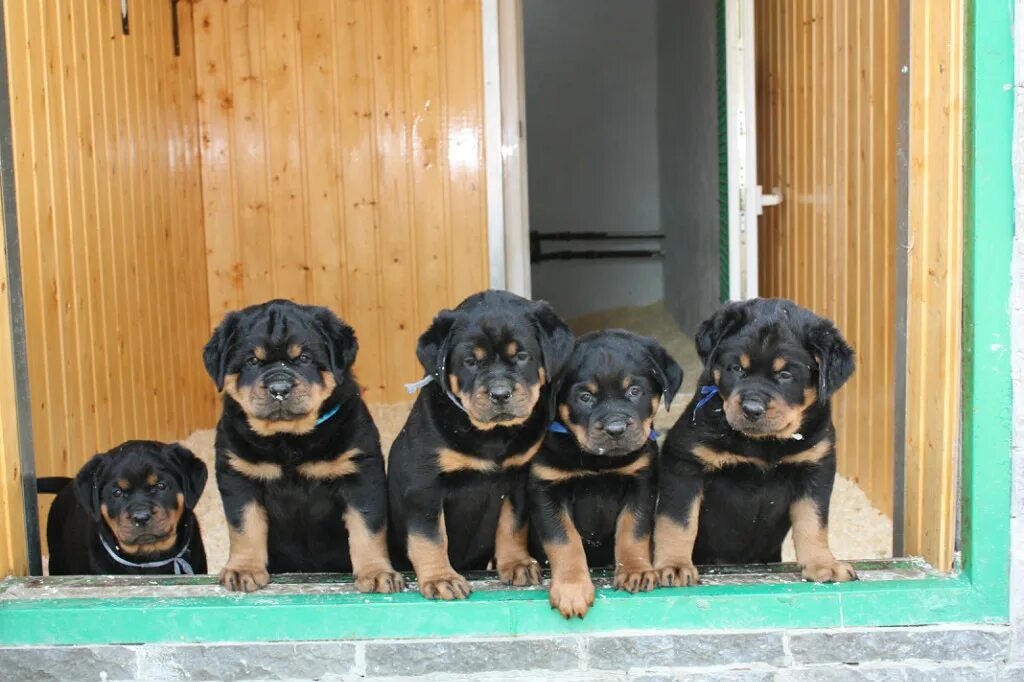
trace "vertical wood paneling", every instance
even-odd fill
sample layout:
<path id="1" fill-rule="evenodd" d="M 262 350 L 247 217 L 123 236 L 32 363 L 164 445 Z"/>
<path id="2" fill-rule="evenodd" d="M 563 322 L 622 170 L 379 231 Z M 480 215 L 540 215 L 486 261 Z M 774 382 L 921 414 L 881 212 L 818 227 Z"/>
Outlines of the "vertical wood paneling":
<path id="1" fill-rule="evenodd" d="M 783 188 L 784 204 L 766 210 L 761 230 L 761 289 L 765 295 L 789 297 L 835 320 L 859 354 L 857 374 L 835 399 L 840 471 L 858 483 L 877 507 L 889 513 L 893 495 L 894 377 L 894 336 L 896 281 L 896 146 L 899 2 L 833 2 L 779 0 L 757 3 L 759 177 L 762 186 Z M 909 164 L 909 196 L 906 475 L 906 550 L 944 568 L 951 564 L 959 415 L 962 241 L 963 0 L 947 0 L 941 3 L 911 1 L 911 106 Z"/>
<path id="2" fill-rule="evenodd" d="M 402 384 L 421 375 L 413 352 L 418 335 L 439 308 L 452 305 L 487 284 L 487 244 L 484 184 L 482 78 L 479 0 L 403 0 L 397 3 L 360 0 L 302 3 L 297 0 L 199 0 L 194 4 L 203 189 L 211 326 L 231 309 L 279 296 L 332 307 L 356 328 L 362 346 L 356 370 L 369 400 L 391 402 L 406 399 Z"/>
<path id="3" fill-rule="evenodd" d="M 906 439 L 907 473 L 905 542 L 908 553 L 922 555 L 942 567 L 950 567 L 953 548 L 955 487 L 960 419 L 963 219 L 963 110 L 964 5 L 962 0 L 911 3 L 908 259 L 907 400 Z"/>
<path id="4" fill-rule="evenodd" d="M 198 155 L 198 135 L 190 4 L 179 4 L 183 56 L 174 57 L 168 3 L 130 3 L 131 36 L 121 34 L 120 3 L 114 0 L 87 2 L 54 1 L 5 4 L 17 198 L 25 303 L 33 427 L 38 475 L 72 475 L 89 456 L 130 438 L 177 439 L 214 421 L 214 399 L 198 357 L 209 328 Z M 4 453 L 13 429 L 4 428 Z"/>
<path id="5" fill-rule="evenodd" d="M 767 188 L 781 187 L 785 199 L 780 206 L 766 209 L 760 229 L 761 289 L 764 295 L 788 297 L 835 321 L 858 352 L 858 371 L 834 401 L 841 472 L 858 483 L 877 507 L 891 513 L 892 491 L 894 302 L 895 198 L 895 108 L 898 69 L 895 47 L 898 3 L 883 1 L 770 0 L 756 3 L 759 182 Z"/>

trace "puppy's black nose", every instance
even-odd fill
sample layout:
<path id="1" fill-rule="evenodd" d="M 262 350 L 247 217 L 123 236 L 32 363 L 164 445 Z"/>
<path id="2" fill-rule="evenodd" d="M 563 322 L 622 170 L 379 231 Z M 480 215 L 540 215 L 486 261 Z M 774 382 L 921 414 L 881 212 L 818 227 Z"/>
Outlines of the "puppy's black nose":
<path id="1" fill-rule="evenodd" d="M 152 516 L 151 512 L 147 510 L 138 510 L 131 513 L 130 517 L 134 525 L 141 527 L 147 524 L 151 520 Z"/>
<path id="2" fill-rule="evenodd" d="M 510 398 L 513 392 L 512 385 L 507 382 L 498 382 L 489 386 L 489 396 L 492 402 L 499 404 L 507 402 Z"/>
<path id="3" fill-rule="evenodd" d="M 618 438 L 624 434 L 627 428 L 627 421 L 615 420 L 604 424 L 603 430 L 608 435 L 614 438 Z"/>
<path id="4" fill-rule="evenodd" d="M 766 405 L 757 399 L 743 399 L 741 403 L 741 409 L 748 418 L 755 420 L 763 416 L 766 411 Z"/>
<path id="5" fill-rule="evenodd" d="M 286 379 L 274 379 L 267 383 L 267 389 L 271 396 L 276 399 L 284 399 L 289 395 L 293 387 L 292 382 Z"/>

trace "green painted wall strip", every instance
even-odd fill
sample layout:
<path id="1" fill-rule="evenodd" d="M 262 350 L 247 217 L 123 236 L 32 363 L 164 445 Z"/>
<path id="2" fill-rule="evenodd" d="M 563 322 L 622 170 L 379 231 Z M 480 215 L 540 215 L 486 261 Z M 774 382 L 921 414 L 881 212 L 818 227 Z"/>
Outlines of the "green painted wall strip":
<path id="1" fill-rule="evenodd" d="M 719 263 L 720 299 L 723 303 L 729 299 L 729 208 L 727 96 L 726 65 L 725 22 L 725 0 L 718 0 L 716 21 L 717 89 L 718 143 L 719 205 Z"/>
<path id="2" fill-rule="evenodd" d="M 610 590 L 599 590 L 597 603 L 585 620 L 567 621 L 550 609 L 545 591 L 480 592 L 463 602 L 445 603 L 429 602 L 412 593 L 393 596 L 333 595 L 268 597 L 259 595 L 170 599 L 132 598 L 21 601 L 0 607 L 0 645 L 29 644 L 93 644 L 110 642 L 231 641 L 392 638 L 574 633 L 634 629 L 673 629 L 861 626 L 945 621 L 972 622 L 992 620 L 972 607 L 974 591 L 963 578 L 931 578 L 920 581 L 865 582 L 842 585 L 807 584 L 724 586 L 670 589 L 634 596 Z"/>
<path id="3" fill-rule="evenodd" d="M 1012 239 L 1014 228 L 1012 163 L 1013 87 L 1013 3 L 1005 0 L 981 0 L 969 2 L 967 22 L 965 226 L 963 448 L 963 554 L 965 570 L 986 610 L 1005 619 L 1008 612 L 1010 513 L 1010 433 L 1012 392 L 1010 358 L 1009 308 Z"/>

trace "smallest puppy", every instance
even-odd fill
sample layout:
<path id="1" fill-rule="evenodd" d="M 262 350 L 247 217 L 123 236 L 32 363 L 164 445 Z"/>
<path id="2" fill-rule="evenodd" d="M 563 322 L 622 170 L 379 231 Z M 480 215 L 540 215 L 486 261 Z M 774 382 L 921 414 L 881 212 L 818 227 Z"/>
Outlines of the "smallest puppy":
<path id="1" fill-rule="evenodd" d="M 207 481 L 207 468 L 204 462 L 183 446 L 152 441 L 129 441 L 104 453 L 98 454 L 85 464 L 76 477 L 59 491 L 48 515 L 47 538 L 50 552 L 49 571 L 51 575 L 95 574 L 201 574 L 207 571 L 206 557 L 198 522 L 193 512 Z M 40 490 L 46 493 L 46 486 L 56 479 L 40 479 Z"/>
<path id="2" fill-rule="evenodd" d="M 530 468 L 529 491 L 532 524 L 551 565 L 550 602 L 565 617 L 584 617 L 596 596 L 588 566 L 615 566 L 614 588 L 634 592 L 652 590 L 659 582 L 652 567 L 650 546 L 656 495 L 656 461 L 659 453 L 652 421 L 662 402 L 668 407 L 682 383 L 683 371 L 658 342 L 620 329 L 587 334 L 577 341 L 557 392 L 557 416 Z"/>

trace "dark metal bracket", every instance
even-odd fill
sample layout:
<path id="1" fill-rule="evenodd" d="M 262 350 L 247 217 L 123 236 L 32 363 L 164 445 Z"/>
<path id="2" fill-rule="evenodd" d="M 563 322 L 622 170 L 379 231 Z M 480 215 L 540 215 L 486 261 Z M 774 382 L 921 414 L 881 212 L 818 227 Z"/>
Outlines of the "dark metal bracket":
<path id="1" fill-rule="evenodd" d="M 659 249 L 614 248 L 606 249 L 560 250 L 545 253 L 542 248 L 542 242 L 605 241 L 641 241 L 664 240 L 665 234 L 657 232 L 610 232 L 604 231 L 560 232 L 543 233 L 532 230 L 529 234 L 530 240 L 530 263 L 558 260 L 648 259 L 664 258 L 664 251 Z"/>

